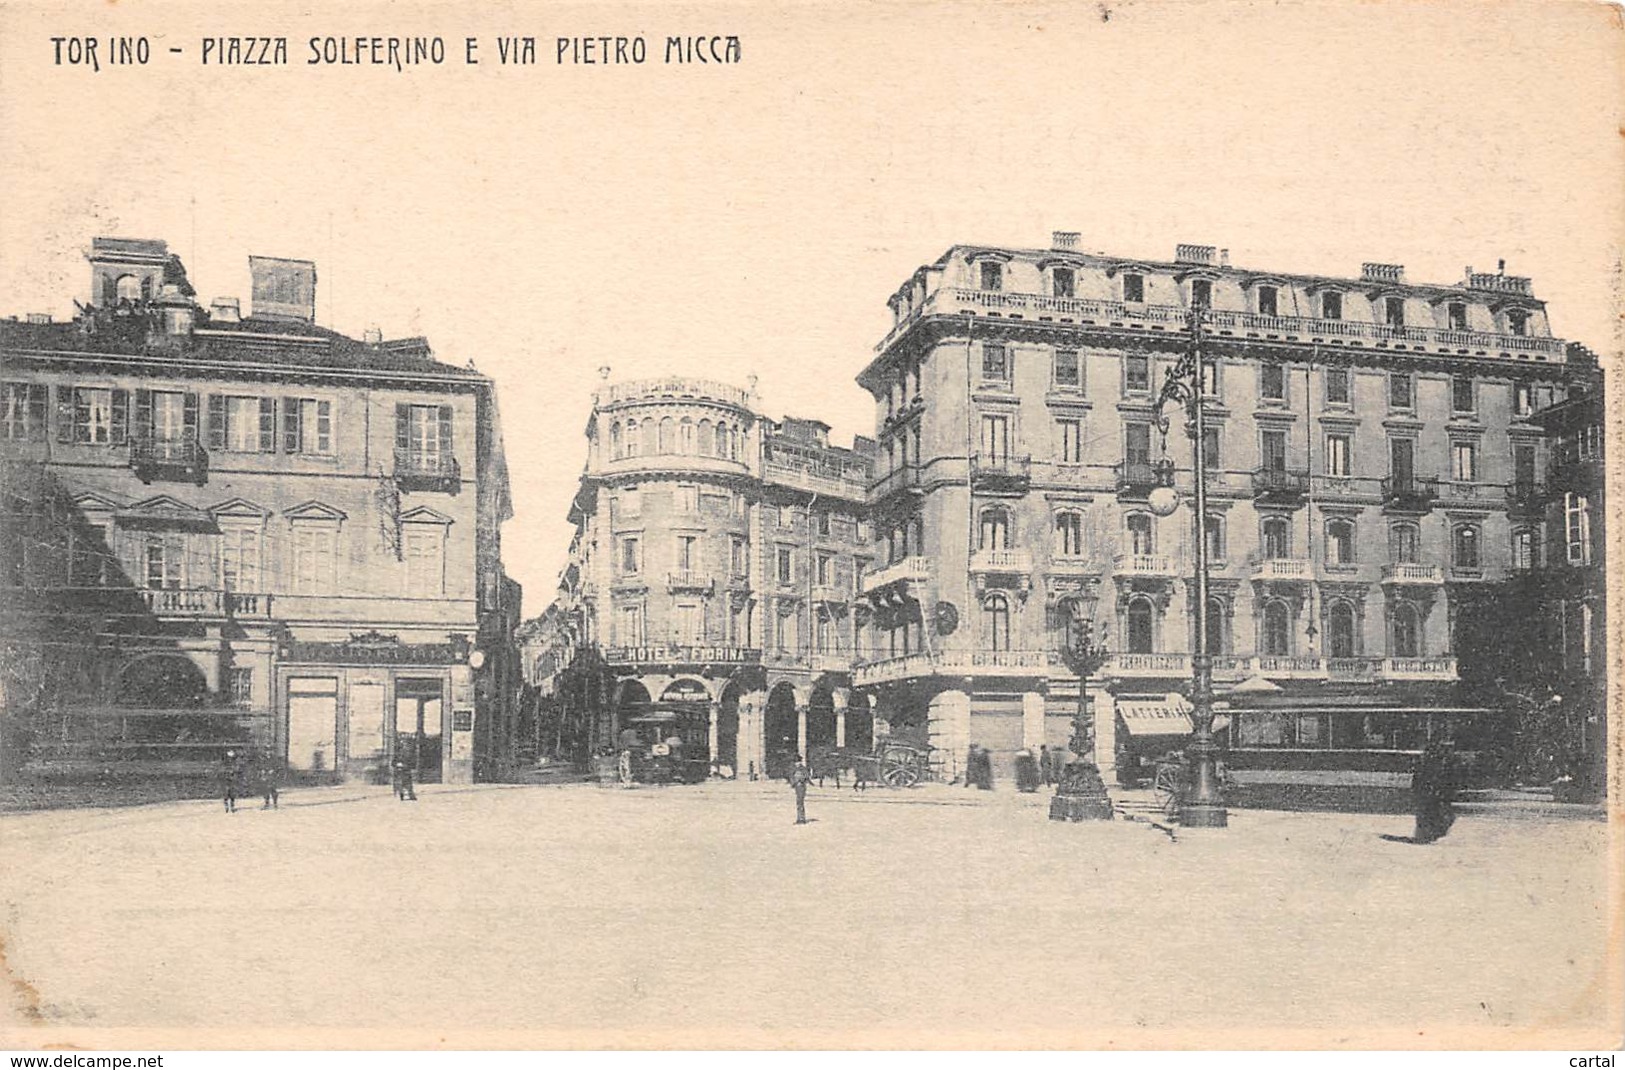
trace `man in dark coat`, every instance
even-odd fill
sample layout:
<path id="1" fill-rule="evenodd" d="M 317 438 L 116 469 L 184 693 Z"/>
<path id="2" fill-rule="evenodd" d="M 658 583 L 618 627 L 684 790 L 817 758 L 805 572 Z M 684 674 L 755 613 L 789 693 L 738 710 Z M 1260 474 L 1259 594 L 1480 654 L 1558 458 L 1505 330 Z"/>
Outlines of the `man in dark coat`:
<path id="1" fill-rule="evenodd" d="M 413 769 L 404 757 L 397 756 L 394 762 L 394 768 L 396 780 L 396 794 L 401 801 L 416 801 L 413 779 Z"/>
<path id="2" fill-rule="evenodd" d="M 234 813 L 243 771 L 242 763 L 235 750 L 229 750 L 225 753 L 220 774 L 224 808 L 227 813 Z"/>
<path id="3" fill-rule="evenodd" d="M 1037 760 L 1030 749 L 1024 748 L 1016 753 L 1015 766 L 1016 784 L 1018 792 L 1027 793 L 1036 792 L 1043 782 L 1043 777 Z"/>
<path id="4" fill-rule="evenodd" d="M 808 786 L 811 779 L 810 770 L 804 761 L 798 761 L 791 772 L 789 778 L 790 783 L 794 790 L 796 799 L 796 824 L 806 824 L 805 799 Z"/>
<path id="5" fill-rule="evenodd" d="M 1042 743 L 1039 749 L 1038 762 L 1042 785 L 1048 787 L 1054 782 L 1051 755 L 1048 746 Z"/>
<path id="6" fill-rule="evenodd" d="M 1440 741 L 1432 741 L 1425 746 L 1412 779 L 1412 788 L 1416 821 L 1413 842 L 1421 844 L 1432 843 L 1446 835 L 1455 819 L 1454 802 L 1456 787 L 1452 758 L 1448 746 Z"/>
<path id="7" fill-rule="evenodd" d="M 279 790 L 280 772 L 275 758 L 270 753 L 263 753 L 259 759 L 256 770 L 259 788 L 264 800 L 262 809 L 279 809 Z"/>

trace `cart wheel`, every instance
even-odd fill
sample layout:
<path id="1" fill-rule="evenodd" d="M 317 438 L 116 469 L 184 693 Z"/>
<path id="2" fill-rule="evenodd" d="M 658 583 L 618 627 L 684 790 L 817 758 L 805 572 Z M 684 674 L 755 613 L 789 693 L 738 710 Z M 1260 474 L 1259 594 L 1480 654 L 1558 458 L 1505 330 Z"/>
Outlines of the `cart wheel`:
<path id="1" fill-rule="evenodd" d="M 1178 808 L 1180 793 L 1180 769 L 1175 766 L 1157 766 L 1154 777 L 1153 786 L 1154 796 L 1158 807 L 1170 814 Z"/>
<path id="2" fill-rule="evenodd" d="M 908 765 L 888 761 L 883 768 L 880 775 L 880 780 L 889 787 L 905 787 L 912 786 L 917 781 L 918 777 Z"/>

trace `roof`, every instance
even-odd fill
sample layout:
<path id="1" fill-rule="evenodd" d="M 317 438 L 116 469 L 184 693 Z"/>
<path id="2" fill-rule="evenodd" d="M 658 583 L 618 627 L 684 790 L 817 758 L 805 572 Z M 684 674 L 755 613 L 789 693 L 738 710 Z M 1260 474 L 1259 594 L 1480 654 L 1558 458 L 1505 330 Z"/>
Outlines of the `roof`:
<path id="1" fill-rule="evenodd" d="M 102 310 L 91 310 L 72 321 L 41 324 L 0 319 L 0 349 L 92 354 L 140 359 L 158 357 L 181 360 L 249 362 L 303 368 L 421 374 L 488 382 L 486 375 L 472 369 L 435 361 L 426 339 L 397 339 L 371 345 L 318 325 L 301 321 L 250 316 L 237 321 L 211 320 L 206 312 L 198 309 L 196 329 L 177 350 L 149 344 L 144 316 L 121 316 Z"/>

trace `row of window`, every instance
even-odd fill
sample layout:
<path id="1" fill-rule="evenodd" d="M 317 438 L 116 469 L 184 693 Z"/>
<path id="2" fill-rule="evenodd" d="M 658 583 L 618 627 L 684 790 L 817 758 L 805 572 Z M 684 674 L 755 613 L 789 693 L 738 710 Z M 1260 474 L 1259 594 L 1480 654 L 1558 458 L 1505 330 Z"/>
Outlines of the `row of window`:
<path id="1" fill-rule="evenodd" d="M 690 417 L 676 418 L 667 416 L 657 420 L 653 417 L 613 422 L 608 430 L 611 460 L 670 454 L 711 457 L 739 461 L 745 451 L 745 432 L 741 426 L 720 420 L 714 423 L 706 417 L 696 421 Z"/>
<path id="2" fill-rule="evenodd" d="M 116 537 L 102 524 L 68 530 L 58 542 L 40 543 L 21 524 L 4 527 L 4 581 L 11 587 L 64 584 L 74 587 L 123 586 L 126 582 L 152 590 L 219 590 L 244 593 L 275 591 L 315 595 L 338 594 L 344 548 L 337 523 L 293 521 L 285 553 L 286 575 L 276 576 L 276 555 L 272 553 L 262 524 L 221 521 L 219 534 L 175 532 L 119 532 Z M 404 597 L 439 597 L 445 593 L 446 527 L 438 523 L 403 523 L 400 546 L 402 589 Z"/>
<path id="3" fill-rule="evenodd" d="M 794 528 L 805 513 L 815 536 L 838 539 L 852 539 L 863 544 L 870 540 L 871 522 L 823 509 L 811 509 L 789 503 L 769 507 L 778 528 Z M 615 499 L 616 519 L 637 517 L 642 514 L 643 492 L 639 487 L 629 486 L 618 489 Z M 674 511 L 681 514 L 697 514 L 700 510 L 701 487 L 691 484 L 678 484 L 673 488 L 672 503 Z M 742 520 L 748 515 L 749 501 L 743 494 L 732 493 L 732 513 Z"/>
<path id="4" fill-rule="evenodd" d="M 977 452 L 982 463 L 998 464 L 1012 457 L 1013 420 L 1006 414 L 982 414 Z M 1085 425 L 1082 417 L 1060 417 L 1053 422 L 1054 459 L 1061 464 L 1082 464 L 1085 459 Z M 1130 420 L 1123 423 L 1125 462 L 1131 467 L 1149 468 L 1153 464 L 1152 427 L 1148 422 Z M 1352 477 L 1353 432 L 1340 430 L 1325 433 L 1324 475 L 1331 477 Z M 1457 482 L 1474 482 L 1480 479 L 1479 442 L 1459 437 L 1451 441 L 1449 478 Z M 1284 472 L 1288 466 L 1288 431 L 1263 427 L 1258 433 L 1260 469 Z M 1406 482 L 1416 477 L 1416 438 L 1401 435 L 1390 437 L 1390 475 Z M 1514 448 L 1514 481 L 1522 486 L 1536 483 L 1536 447 L 1525 444 Z M 1209 471 L 1222 468 L 1221 427 L 1208 425 L 1203 438 L 1203 460 Z M 919 464 L 917 443 L 912 463 Z"/>
<path id="5" fill-rule="evenodd" d="M 210 450 L 250 453 L 282 453 L 330 456 L 334 453 L 335 405 L 329 398 L 197 393 L 175 390 L 56 386 L 56 441 L 63 444 L 122 446 L 133 440 L 163 443 L 203 442 Z M 396 407 L 396 447 L 416 457 L 433 460 L 453 455 L 452 407 L 445 405 L 402 404 Z M 0 437 L 12 441 L 44 441 L 48 436 L 46 384 L 8 381 L 0 384 Z"/>
<path id="6" fill-rule="evenodd" d="M 1345 292 L 1335 289 L 1323 289 L 1310 307 L 1302 312 L 1295 304 L 1287 315 L 1297 316 L 1306 313 L 1312 317 L 1328 320 L 1343 320 Z M 1397 295 L 1385 295 L 1373 301 L 1373 320 L 1394 327 L 1406 326 L 1407 299 Z M 1250 310 L 1260 315 L 1273 317 L 1282 316 L 1281 287 L 1271 284 L 1251 286 Z M 1119 275 L 1117 298 L 1126 304 L 1143 304 L 1146 300 L 1146 276 L 1139 272 L 1124 272 Z M 986 259 L 979 262 L 977 280 L 980 290 L 992 292 L 1004 291 L 1006 268 L 1000 260 Z M 1073 299 L 1077 294 L 1077 276 L 1074 268 L 1054 267 L 1048 272 L 1052 296 Z M 1193 277 L 1185 290 L 1186 299 L 1192 308 L 1212 308 L 1213 280 Z M 1469 307 L 1466 301 L 1445 302 L 1445 320 L 1429 324 L 1455 330 L 1469 330 Z M 1525 309 L 1513 308 L 1505 311 L 1497 326 L 1506 333 L 1519 336 L 1528 335 L 1531 314 Z"/>
<path id="7" fill-rule="evenodd" d="M 1051 354 L 1051 385 L 1054 390 L 1082 392 L 1086 389 L 1085 367 L 1076 348 L 1056 347 Z M 1014 352 L 1005 343 L 985 342 L 982 346 L 981 380 L 989 384 L 1011 384 L 1015 376 Z M 1125 393 L 1148 394 L 1153 390 L 1152 359 L 1147 353 L 1128 352 L 1122 357 L 1122 386 Z M 1286 404 L 1290 401 L 1288 365 L 1274 362 L 1258 363 L 1259 398 L 1266 402 Z M 1332 407 L 1352 405 L 1352 370 L 1345 367 L 1321 368 L 1322 402 Z M 1416 408 L 1416 375 L 1411 371 L 1387 371 L 1387 403 L 1391 410 L 1410 411 Z M 1521 417 L 1552 403 L 1556 396 L 1553 386 L 1521 382 L 1514 384 L 1514 413 Z M 1455 375 L 1450 378 L 1451 412 L 1471 415 L 1478 411 L 1478 384 L 1472 376 Z M 1205 397 L 1222 398 L 1224 364 L 1210 359 L 1202 365 L 1202 387 Z"/>
<path id="8" fill-rule="evenodd" d="M 829 551 L 813 551 L 811 581 L 814 585 L 849 589 L 855 576 L 862 573 L 868 562 L 862 558 L 847 558 Z M 673 567 L 680 572 L 704 573 L 706 569 L 702 552 L 702 537 L 697 534 L 682 533 L 675 536 Z M 640 535 L 621 535 L 619 539 L 618 574 L 624 577 L 640 576 L 644 570 L 644 537 Z M 773 576 L 780 586 L 798 583 L 796 568 L 797 551 L 794 547 L 775 547 Z M 735 578 L 747 577 L 750 572 L 749 542 L 742 536 L 731 536 L 729 540 L 728 574 Z"/>

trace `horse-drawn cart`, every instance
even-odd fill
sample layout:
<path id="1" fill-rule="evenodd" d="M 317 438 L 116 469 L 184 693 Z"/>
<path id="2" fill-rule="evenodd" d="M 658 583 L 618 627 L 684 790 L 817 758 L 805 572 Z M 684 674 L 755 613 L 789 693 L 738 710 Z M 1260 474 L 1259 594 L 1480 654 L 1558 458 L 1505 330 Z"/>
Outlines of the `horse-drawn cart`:
<path id="1" fill-rule="evenodd" d="M 855 790 L 874 782 L 890 787 L 911 787 L 921 782 L 928 775 L 930 747 L 900 742 L 885 741 L 877 743 L 873 753 L 861 753 L 846 748 L 813 747 L 809 756 L 809 771 L 821 784 L 826 777 L 834 778 L 837 787 L 841 787 L 841 773 L 850 773 Z"/>

